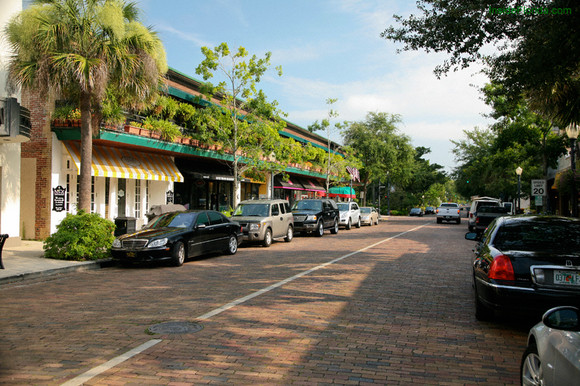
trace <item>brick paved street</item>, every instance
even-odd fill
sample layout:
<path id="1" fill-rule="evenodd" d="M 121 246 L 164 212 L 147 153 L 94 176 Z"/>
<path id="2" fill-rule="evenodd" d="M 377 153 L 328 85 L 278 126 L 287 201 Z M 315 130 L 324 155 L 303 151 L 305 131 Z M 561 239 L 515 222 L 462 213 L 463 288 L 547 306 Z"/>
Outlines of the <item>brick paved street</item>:
<path id="1" fill-rule="evenodd" d="M 50 385 L 61 384 L 111 360 L 149 342 L 152 346 L 86 381 L 88 385 L 148 384 L 153 385 L 227 384 L 446 384 L 518 384 L 519 364 L 529 326 L 519 327 L 515 321 L 484 323 L 475 320 L 470 275 L 471 242 L 464 240 L 466 225 L 436 224 L 434 217 L 412 218 L 391 218 L 377 226 L 325 234 L 323 238 L 297 237 L 290 243 L 276 242 L 269 248 L 243 246 L 235 256 L 213 256 L 188 262 L 181 268 L 159 266 L 128 268 L 113 267 L 0 286 L 1 384 L 21 384 Z M 200 323 L 203 329 L 197 332 L 152 334 L 147 328 L 169 321 Z M 229 303 L 251 294 L 256 295 L 233 305 Z M 219 309 L 228 303 L 232 308 Z M 320 266 L 342 257 L 330 265 Z"/>

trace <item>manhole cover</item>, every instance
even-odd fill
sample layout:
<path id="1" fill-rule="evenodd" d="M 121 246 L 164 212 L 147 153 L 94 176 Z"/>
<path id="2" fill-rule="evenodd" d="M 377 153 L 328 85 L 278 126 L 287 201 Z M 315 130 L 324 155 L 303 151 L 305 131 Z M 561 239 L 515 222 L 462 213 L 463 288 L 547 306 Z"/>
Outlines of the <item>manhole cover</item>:
<path id="1" fill-rule="evenodd" d="M 202 325 L 198 323 L 188 322 L 163 322 L 165 323 L 160 323 L 149 328 L 148 331 L 155 334 L 183 334 L 194 333 L 199 331 L 203 329 Z"/>

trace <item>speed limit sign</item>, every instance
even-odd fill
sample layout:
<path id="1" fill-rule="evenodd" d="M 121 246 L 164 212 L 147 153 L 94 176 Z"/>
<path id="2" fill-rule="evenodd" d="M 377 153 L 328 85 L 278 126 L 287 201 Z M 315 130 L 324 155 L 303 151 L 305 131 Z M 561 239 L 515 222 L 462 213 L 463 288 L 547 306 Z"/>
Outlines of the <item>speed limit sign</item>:
<path id="1" fill-rule="evenodd" d="M 546 180 L 531 180 L 532 196 L 545 196 L 547 195 L 546 190 L 547 192 L 546 185 Z"/>

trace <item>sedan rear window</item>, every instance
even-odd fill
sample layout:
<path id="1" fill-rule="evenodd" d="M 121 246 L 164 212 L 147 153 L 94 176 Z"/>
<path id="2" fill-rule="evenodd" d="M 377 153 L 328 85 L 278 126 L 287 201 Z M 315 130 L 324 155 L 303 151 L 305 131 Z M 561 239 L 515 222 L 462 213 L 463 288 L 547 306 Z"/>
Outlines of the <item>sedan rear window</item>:
<path id="1" fill-rule="evenodd" d="M 499 228 L 493 241 L 493 245 L 497 248 L 504 251 L 510 250 L 529 251 L 548 251 L 570 253 L 578 253 L 580 250 L 580 224 L 572 223 L 562 223 L 527 222 L 512 225 L 508 224 Z"/>

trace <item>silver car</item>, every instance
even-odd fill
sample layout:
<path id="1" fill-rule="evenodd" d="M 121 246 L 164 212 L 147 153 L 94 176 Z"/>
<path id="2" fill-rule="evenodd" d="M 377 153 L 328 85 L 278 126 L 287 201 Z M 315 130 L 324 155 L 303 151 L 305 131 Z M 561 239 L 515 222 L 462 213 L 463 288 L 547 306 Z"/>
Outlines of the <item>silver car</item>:
<path id="1" fill-rule="evenodd" d="M 272 200 L 249 200 L 243 201 L 238 205 L 231 218 L 232 220 L 237 222 L 241 225 L 243 234 L 243 240 L 247 242 L 261 242 L 263 246 L 268 247 L 272 244 L 273 239 L 283 237 L 286 242 L 290 242 L 293 238 L 294 226 L 294 220 L 288 200 L 274 199 Z"/>
<path id="2" fill-rule="evenodd" d="M 575 307 L 567 306 L 552 308 L 543 315 L 542 321 L 531 328 L 528 338 L 528 345 L 522 358 L 520 375 L 521 374 L 521 385 L 578 385 L 580 381 L 580 310 Z"/>

